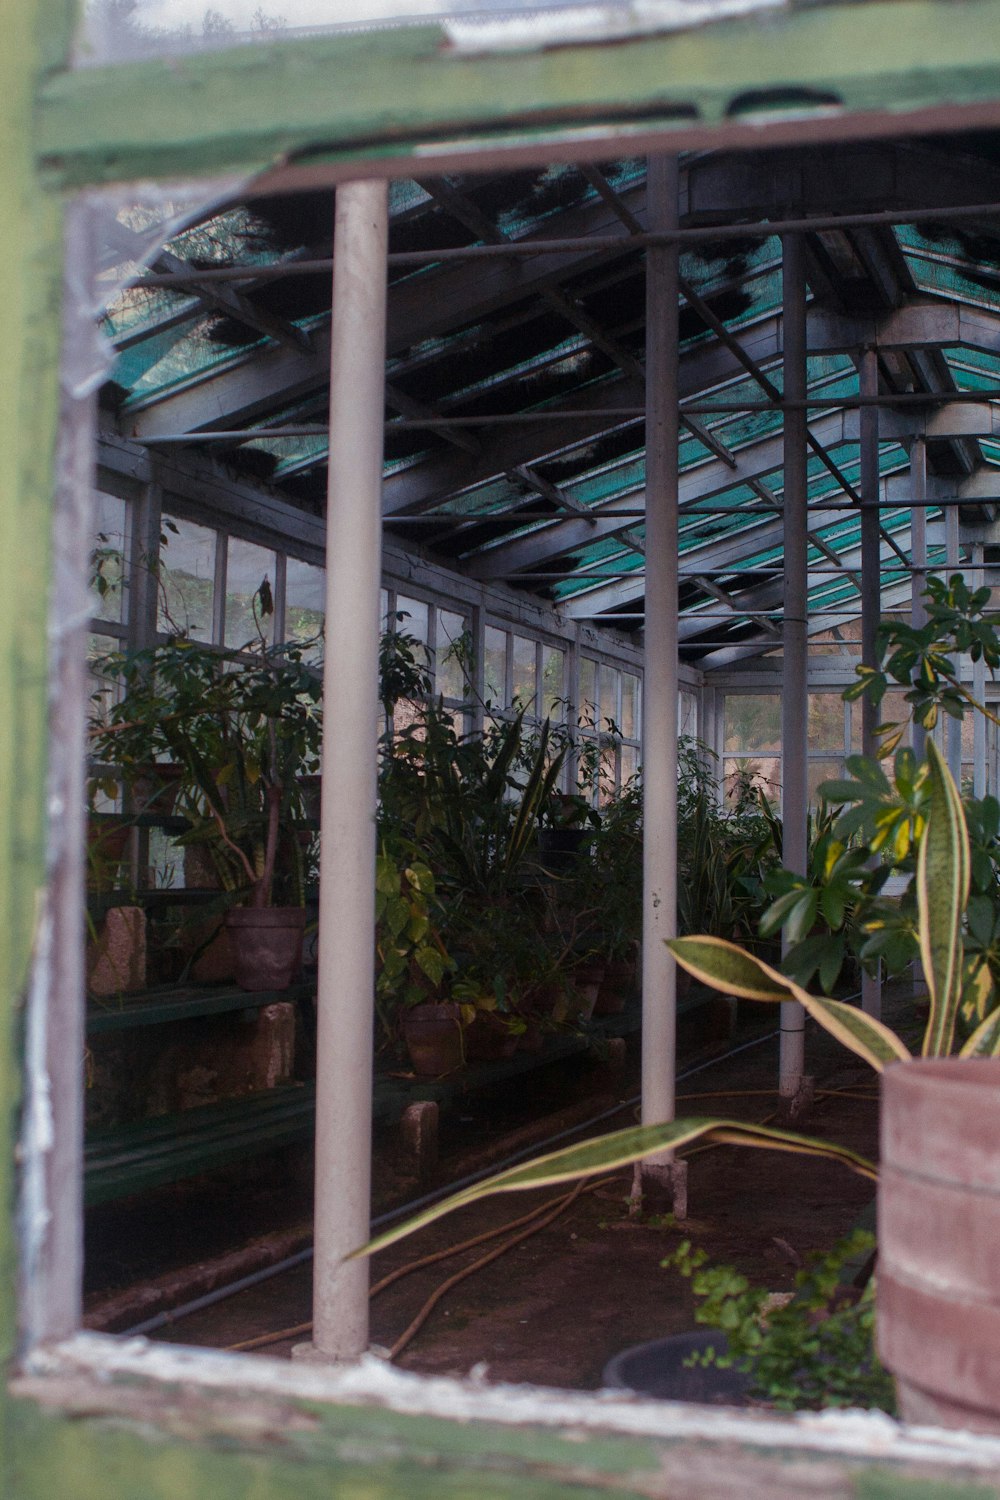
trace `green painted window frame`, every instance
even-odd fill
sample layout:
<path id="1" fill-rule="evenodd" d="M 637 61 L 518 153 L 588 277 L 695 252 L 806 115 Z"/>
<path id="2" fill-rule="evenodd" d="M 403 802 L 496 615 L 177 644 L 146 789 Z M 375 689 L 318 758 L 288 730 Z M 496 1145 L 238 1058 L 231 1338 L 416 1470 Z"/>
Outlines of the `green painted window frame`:
<path id="1" fill-rule="evenodd" d="M 410 1411 L 381 1408 L 377 1375 L 357 1383 L 298 1372 L 295 1392 L 270 1387 L 224 1355 L 146 1372 L 140 1353 L 84 1339 L 18 1372 L 14 1154 L 23 1052 L 20 1017 L 34 959 L 44 954 L 47 712 L 47 605 L 56 567 L 50 533 L 58 433 L 62 231 L 68 194 L 119 180 L 259 173 L 271 190 L 358 175 L 509 165 L 595 156 L 613 139 L 631 152 L 828 138 L 939 125 L 982 126 L 1000 121 L 999 0 L 884 0 L 802 7 L 612 47 L 578 46 L 492 57 L 449 56 L 437 27 L 290 44 L 69 72 L 75 0 L 5 0 L 0 75 L 0 253 L 7 293 L 0 329 L 0 552 L 5 574 L 0 598 L 0 936 L 0 1361 L 16 1373 L 0 1390 L 0 1487 L 10 1499 L 199 1496 L 310 1500 L 319 1495 L 537 1497 L 670 1493 L 700 1463 L 706 1487 L 732 1477 L 736 1453 L 749 1489 L 759 1482 L 778 1498 L 802 1494 L 800 1464 L 860 1497 L 944 1494 L 980 1498 L 998 1493 L 980 1446 L 953 1439 L 926 1442 L 921 1454 L 884 1431 L 874 1444 L 845 1435 L 820 1441 L 801 1425 L 623 1417 L 544 1392 L 498 1414 L 497 1398 L 481 1395 L 453 1421 L 403 1381 Z"/>

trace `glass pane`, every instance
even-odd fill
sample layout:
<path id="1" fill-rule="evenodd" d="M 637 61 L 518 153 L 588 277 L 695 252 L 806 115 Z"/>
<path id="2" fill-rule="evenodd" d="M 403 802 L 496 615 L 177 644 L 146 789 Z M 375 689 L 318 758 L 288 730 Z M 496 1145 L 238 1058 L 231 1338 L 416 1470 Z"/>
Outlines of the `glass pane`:
<path id="1" fill-rule="evenodd" d="M 639 752 L 637 747 L 623 744 L 621 748 L 620 758 L 621 762 L 621 779 L 623 787 L 633 777 L 638 774 L 639 764 Z"/>
<path id="2" fill-rule="evenodd" d="M 616 745 L 612 742 L 603 744 L 600 753 L 599 780 L 598 785 L 598 804 L 602 806 L 612 799 L 616 790 L 616 778 L 617 764 Z"/>
<path id="3" fill-rule="evenodd" d="M 485 630 L 484 693 L 485 702 L 505 707 L 506 656 L 507 642 L 506 633 L 494 627 L 487 626 Z"/>
<path id="4" fill-rule="evenodd" d="M 536 660 L 536 643 L 532 640 L 514 634 L 512 638 L 513 658 L 513 671 L 512 688 L 514 701 L 526 707 L 530 715 L 536 712 L 537 681 Z"/>
<path id="5" fill-rule="evenodd" d="M 698 699 L 696 694 L 682 691 L 679 695 L 678 722 L 678 731 L 680 735 L 692 738 L 697 737 L 698 729 Z M 625 680 L 623 677 L 623 705 L 624 703 L 624 684 Z"/>
<path id="6" fill-rule="evenodd" d="M 124 572 L 127 553 L 127 506 L 125 501 L 115 496 L 99 491 L 94 496 L 94 542 L 90 559 L 91 615 L 102 620 L 121 622 L 124 617 Z"/>
<path id="7" fill-rule="evenodd" d="M 322 634 L 325 616 L 325 570 L 289 556 L 286 565 L 285 640 L 305 643 L 304 657 L 311 662 L 322 659 L 323 649 Z"/>
<path id="8" fill-rule="evenodd" d="M 844 703 L 840 693 L 808 693 L 808 747 L 810 751 L 827 750 L 841 753 L 844 741 Z"/>
<path id="9" fill-rule="evenodd" d="M 962 754 L 963 760 L 973 761 L 975 753 L 974 746 L 974 727 L 977 714 L 977 710 L 966 710 L 963 716 L 962 725 Z"/>
<path id="10" fill-rule="evenodd" d="M 618 673 L 614 668 L 602 663 L 599 668 L 598 692 L 599 692 L 600 727 L 603 732 L 608 730 L 610 721 L 617 725 L 619 712 L 618 705 Z"/>
<path id="11" fill-rule="evenodd" d="M 453 42 L 480 49 L 497 35 L 504 37 L 524 14 L 578 9 L 566 0 L 504 0 L 498 5 L 467 0 L 273 0 L 217 0 L 210 6 L 203 0 L 137 0 L 131 4 L 115 0 L 85 0 L 83 20 L 74 53 L 74 66 L 84 67 L 161 55 L 178 56 L 257 43 L 300 39 L 317 34 L 358 31 L 376 25 L 410 26 L 452 17 Z M 549 21 L 557 40 L 566 40 L 568 22 Z M 585 7 L 585 21 L 578 22 L 584 40 L 590 36 L 594 21 Z M 614 36 L 623 22 L 617 20 Z"/>
<path id="12" fill-rule="evenodd" d="M 158 630 L 170 633 L 187 634 L 194 640 L 211 641 L 213 636 L 214 589 L 217 536 L 215 531 L 188 521 L 165 517 L 160 562 L 160 592 L 158 610 Z"/>
<path id="13" fill-rule="evenodd" d="M 437 619 L 437 658 L 436 691 L 447 698 L 460 699 L 466 696 L 466 682 L 463 667 L 467 643 L 465 616 L 439 609 Z"/>
<path id="14" fill-rule="evenodd" d="M 551 719 L 553 723 L 562 723 L 565 719 L 565 699 L 564 674 L 565 652 L 555 647 L 544 647 L 542 657 L 542 715 Z"/>
<path id="15" fill-rule="evenodd" d="M 780 750 L 781 741 L 781 700 L 779 695 L 727 695 L 724 706 L 725 734 L 724 746 L 725 750 L 742 751 Z"/>
<path id="16" fill-rule="evenodd" d="M 579 719 L 582 725 L 593 727 L 596 723 L 597 711 L 597 663 L 593 659 L 582 657 L 580 661 L 580 696 Z"/>
<path id="17" fill-rule="evenodd" d="M 635 674 L 624 672 L 621 675 L 621 700 L 620 727 L 622 735 L 628 739 L 637 739 L 639 735 L 639 679 Z"/>
<path id="18" fill-rule="evenodd" d="M 878 723 L 907 723 L 907 728 L 900 743 L 900 747 L 910 745 L 912 737 L 909 724 L 910 706 L 906 701 L 906 689 L 887 690 L 878 708 Z"/>
<path id="19" fill-rule="evenodd" d="M 88 719 L 92 730 L 96 730 L 107 722 L 109 712 L 116 700 L 118 689 L 114 679 L 104 676 L 100 669 L 101 659 L 120 650 L 123 644 L 114 637 L 90 633 L 87 640 L 88 695 Z M 97 782 L 96 777 L 101 771 L 95 764 L 92 768 L 95 774 L 88 787 L 88 802 L 95 812 L 111 812 L 118 809 L 121 799 L 116 781 L 111 776 L 104 782 Z"/>
<path id="20" fill-rule="evenodd" d="M 830 758 L 828 759 L 810 759 L 807 768 L 807 795 L 810 806 L 816 806 L 819 800 L 817 789 L 820 783 L 828 779 L 840 778 L 844 775 L 843 758 Z"/>
<path id="21" fill-rule="evenodd" d="M 266 579 L 269 589 L 274 581 L 276 560 L 274 552 L 239 538 L 229 538 L 227 559 L 224 644 L 238 648 L 258 643 L 261 637 L 269 643 L 273 641 L 273 614 L 262 615 L 259 593 Z"/>
<path id="22" fill-rule="evenodd" d="M 414 653 L 419 663 L 424 666 L 429 666 L 427 647 L 429 635 L 429 607 L 425 602 L 398 595 L 396 603 L 396 613 L 405 617 L 397 621 L 396 628 L 401 632 L 413 638 L 424 646 L 423 651 Z"/>

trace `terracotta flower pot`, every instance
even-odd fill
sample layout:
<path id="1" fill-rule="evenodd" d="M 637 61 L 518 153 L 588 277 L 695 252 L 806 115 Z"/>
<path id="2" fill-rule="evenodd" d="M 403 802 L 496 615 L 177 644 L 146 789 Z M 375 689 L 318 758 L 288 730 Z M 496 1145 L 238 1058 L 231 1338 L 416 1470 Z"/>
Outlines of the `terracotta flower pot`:
<path id="1" fill-rule="evenodd" d="M 407 1046 L 413 1071 L 420 1076 L 436 1076 L 454 1071 L 461 1067 L 465 1058 L 462 1033 L 460 1008 L 457 1004 L 441 1002 L 418 1005 L 405 1013 L 401 1025 L 402 1033 Z"/>
<path id="2" fill-rule="evenodd" d="M 946 1058 L 892 1064 L 883 1073 L 879 1199 L 878 1341 L 881 1360 L 896 1378 L 901 1416 L 908 1420 L 1000 1434 L 1000 1150 L 1000 1059 Z"/>
<path id="3" fill-rule="evenodd" d="M 233 907 L 226 913 L 225 924 L 231 939 L 234 974 L 237 985 L 249 991 L 281 990 L 288 987 L 300 972 L 306 915 L 303 907 Z"/>

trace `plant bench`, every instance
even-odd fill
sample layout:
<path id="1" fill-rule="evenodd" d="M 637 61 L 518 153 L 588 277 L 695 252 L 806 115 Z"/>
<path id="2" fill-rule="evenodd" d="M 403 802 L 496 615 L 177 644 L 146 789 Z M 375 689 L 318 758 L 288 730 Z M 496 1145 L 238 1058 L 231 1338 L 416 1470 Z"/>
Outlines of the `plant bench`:
<path id="1" fill-rule="evenodd" d="M 282 1086 L 218 1103 L 92 1132 L 84 1147 L 84 1203 L 92 1206 L 239 1162 L 266 1150 L 311 1138 L 315 1112 L 315 1088 L 312 1084 Z"/>
<path id="2" fill-rule="evenodd" d="M 88 1207 L 228 1166 L 278 1147 L 310 1140 L 314 1130 L 315 1084 L 291 1084 L 176 1113 L 92 1131 L 84 1146 L 85 1202 Z M 529 1073 L 552 1062 L 591 1051 L 603 1041 L 637 1032 L 641 1024 L 641 1008 L 635 1003 L 620 1014 L 593 1019 L 577 1032 L 550 1038 L 539 1053 L 517 1052 L 510 1058 L 470 1065 L 455 1075 L 423 1079 L 379 1075 L 374 1082 L 373 1122 L 396 1125 L 409 1105 L 427 1100 L 446 1107 L 492 1086 Z M 119 1008 L 93 1011 L 88 1018 L 88 1032 L 164 1023 L 190 1016 L 243 1010 L 313 993 L 315 982 L 303 982 L 283 992 L 255 994 L 227 988 L 167 989 L 125 999 Z M 714 995 L 707 991 L 696 991 L 678 1004 L 678 1013 L 690 1013 Z"/>
<path id="3" fill-rule="evenodd" d="M 226 1013 L 251 1011 L 276 1003 L 307 999 L 316 993 L 316 979 L 312 978 L 300 981 L 281 991 L 247 991 L 232 985 L 162 986 L 108 1000 L 91 1000 L 88 1004 L 86 1026 L 88 1036 Z"/>

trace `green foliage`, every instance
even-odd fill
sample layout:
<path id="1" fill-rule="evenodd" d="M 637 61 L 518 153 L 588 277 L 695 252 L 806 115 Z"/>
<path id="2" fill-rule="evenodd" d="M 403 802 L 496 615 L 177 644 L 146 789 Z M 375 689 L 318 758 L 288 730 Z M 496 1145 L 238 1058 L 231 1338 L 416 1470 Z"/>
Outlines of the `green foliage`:
<path id="1" fill-rule="evenodd" d="M 927 764 L 927 804 L 919 846 L 915 884 L 917 908 L 917 936 L 931 1001 L 922 1050 L 923 1056 L 947 1056 L 952 1052 L 960 1013 L 970 1002 L 970 967 L 966 959 L 962 931 L 970 880 L 969 842 L 961 800 L 940 753 L 930 741 Z M 852 1006 L 810 994 L 790 976 L 781 973 L 732 944 L 707 935 L 680 938 L 668 944 L 680 964 L 698 980 L 722 991 L 765 1002 L 793 999 L 837 1039 L 880 1071 L 889 1060 L 909 1058 L 909 1050 L 892 1030 Z M 958 1049 L 961 1056 L 1000 1055 L 1000 1015 L 990 988 L 980 983 L 977 990 L 979 1023 Z M 988 970 L 978 961 L 973 968 L 980 981 Z"/>
<path id="2" fill-rule="evenodd" d="M 115 767 L 127 786 L 158 761 L 180 767 L 177 809 L 191 826 L 179 842 L 205 846 L 224 888 L 256 905 L 302 903 L 305 853 L 296 827 L 303 815 L 299 777 L 317 771 L 322 730 L 321 685 L 315 669 L 304 661 L 305 643 L 269 647 L 258 624 L 270 603 L 266 579 L 254 597 L 259 636 L 240 651 L 223 650 L 179 636 L 141 651 L 113 653 L 97 663 L 102 676 L 120 688 L 119 700 L 92 720 L 91 751 L 96 760 Z"/>
<path id="3" fill-rule="evenodd" d="M 763 903 L 764 880 L 779 854 L 780 825 L 751 783 L 741 783 L 736 796 L 721 807 L 712 769 L 715 754 L 698 741 L 683 738 L 678 744 L 678 931 L 686 932 L 704 931 L 749 942 L 755 939 Z"/>
<path id="4" fill-rule="evenodd" d="M 751 1377 L 751 1396 L 783 1410 L 855 1407 L 876 1407 L 895 1412 L 893 1382 L 879 1362 L 874 1344 L 875 1318 L 874 1282 L 870 1281 L 860 1296 L 844 1282 L 844 1270 L 875 1249 L 875 1237 L 858 1229 L 825 1252 L 812 1254 L 795 1278 L 795 1294 L 781 1306 L 766 1289 L 753 1287 L 745 1276 L 732 1266 L 710 1266 L 705 1251 L 684 1240 L 661 1264 L 689 1279 L 698 1303 L 696 1321 L 725 1333 L 727 1353 L 707 1350 L 702 1363 L 739 1367 Z"/>
<path id="5" fill-rule="evenodd" d="M 877 731 L 882 738 L 880 757 L 893 753 L 911 721 L 931 731 L 942 713 L 961 720 L 966 704 L 972 704 L 997 722 L 984 705 L 978 703 L 960 681 L 958 662 L 963 654 L 974 662 L 982 660 L 994 671 L 1000 664 L 1000 637 L 985 613 L 991 598 L 990 588 L 970 589 L 959 573 L 945 581 L 929 575 L 925 592 L 927 620 L 919 629 L 901 622 L 883 623 L 879 633 L 879 666 L 862 665 L 857 668 L 857 681 L 844 696 L 851 700 L 866 696 L 878 705 L 892 681 L 907 686 L 908 720 L 882 724 Z"/>
<path id="6" fill-rule="evenodd" d="M 353 1253 L 367 1256 L 400 1240 L 458 1208 L 493 1195 L 545 1187 L 614 1170 L 664 1150 L 678 1150 L 700 1139 L 832 1159 L 871 1181 L 878 1175 L 874 1164 L 848 1148 L 806 1137 L 783 1129 L 735 1120 L 691 1117 L 662 1124 L 631 1127 L 565 1147 L 499 1173 L 434 1204 L 404 1223 L 393 1226 Z"/>
<path id="7" fill-rule="evenodd" d="M 447 978 L 456 966 L 445 948 L 439 929 L 440 917 L 434 877 L 427 865 L 417 859 L 402 866 L 383 848 L 376 860 L 375 904 L 376 930 L 376 1005 L 386 1029 L 392 1032 L 398 1010 L 441 999 Z"/>

